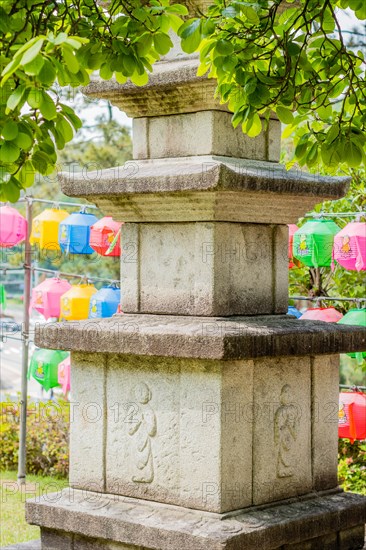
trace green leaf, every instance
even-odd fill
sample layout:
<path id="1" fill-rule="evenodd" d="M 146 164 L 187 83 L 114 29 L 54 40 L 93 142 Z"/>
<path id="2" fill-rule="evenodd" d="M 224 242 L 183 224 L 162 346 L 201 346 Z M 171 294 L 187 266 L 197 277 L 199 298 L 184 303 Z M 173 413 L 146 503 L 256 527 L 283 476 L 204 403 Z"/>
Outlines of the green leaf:
<path id="1" fill-rule="evenodd" d="M 154 45 L 156 50 L 159 54 L 164 55 L 168 53 L 169 51 L 173 46 L 173 44 L 169 36 L 165 34 L 161 33 L 157 33 L 154 37 Z"/>
<path id="2" fill-rule="evenodd" d="M 7 122 L 6 123 L 3 128 L 1 133 L 5 140 L 10 141 L 16 138 L 18 134 L 18 127 L 17 123 L 11 120 Z"/>
<path id="3" fill-rule="evenodd" d="M 256 12 L 252 7 L 248 6 L 241 7 L 242 11 L 248 20 L 250 24 L 254 25 L 258 25 L 260 22 L 260 20 L 257 13 Z"/>
<path id="4" fill-rule="evenodd" d="M 262 122 L 257 112 L 253 116 L 252 123 L 250 128 L 247 132 L 248 136 L 252 138 L 256 137 L 257 136 L 261 133 L 262 129 Z"/>
<path id="5" fill-rule="evenodd" d="M 361 164 L 363 155 L 362 154 L 362 149 L 353 141 L 350 140 L 346 142 L 345 147 L 345 156 L 347 160 L 348 165 L 353 168 L 357 167 Z"/>
<path id="6" fill-rule="evenodd" d="M 290 124 L 292 123 L 294 118 L 291 110 L 286 108 L 282 106 L 277 106 L 276 109 L 276 113 L 280 121 L 285 124 Z"/>
<path id="7" fill-rule="evenodd" d="M 172 4 L 166 8 L 166 12 L 169 13 L 173 13 L 179 15 L 185 16 L 188 15 L 188 11 L 187 7 L 180 4 Z"/>
<path id="8" fill-rule="evenodd" d="M 7 183 L 5 187 L 5 192 L 6 196 L 11 202 L 15 202 L 19 200 L 20 194 L 20 189 L 18 180 L 13 176 L 12 176 Z"/>
<path id="9" fill-rule="evenodd" d="M 300 46 L 295 42 L 289 42 L 287 48 L 287 50 L 290 56 L 296 56 L 301 50 Z"/>
<path id="10" fill-rule="evenodd" d="M 215 49 L 219 55 L 225 56 L 233 54 L 234 48 L 232 44 L 232 43 L 226 40 L 219 40 L 216 45 Z"/>
<path id="11" fill-rule="evenodd" d="M 42 99 L 42 90 L 36 88 L 32 88 L 29 92 L 27 99 L 27 101 L 30 107 L 34 109 L 38 109 L 40 106 Z"/>
<path id="12" fill-rule="evenodd" d="M 26 74 L 31 75 L 38 75 L 40 72 L 44 64 L 44 60 L 42 56 L 41 55 L 37 55 L 32 61 L 24 65 L 24 70 Z"/>
<path id="13" fill-rule="evenodd" d="M 33 166 L 31 162 L 30 161 L 26 161 L 21 169 L 19 173 L 19 180 L 22 186 L 26 188 L 32 186 L 34 182 L 35 178 L 35 171 Z"/>
<path id="14" fill-rule="evenodd" d="M 32 44 L 30 48 L 26 50 L 21 59 L 22 66 L 23 65 L 25 65 L 31 62 L 39 53 L 43 45 L 44 41 L 44 39 L 39 37 L 37 41 L 33 44 Z"/>
<path id="15" fill-rule="evenodd" d="M 99 72 L 101 78 L 105 80 L 109 80 L 112 78 L 113 74 L 113 72 L 110 67 L 107 63 L 106 63 L 102 65 Z"/>
<path id="16" fill-rule="evenodd" d="M 73 130 L 71 126 L 67 120 L 61 115 L 58 115 L 56 126 L 57 131 L 61 133 L 63 135 L 65 142 L 71 141 L 74 135 Z"/>
<path id="17" fill-rule="evenodd" d="M 31 161 L 33 165 L 36 170 L 37 171 L 44 175 L 47 173 L 48 167 L 48 160 L 47 155 L 39 151 L 36 151 L 33 155 Z"/>
<path id="18" fill-rule="evenodd" d="M 14 140 L 14 142 L 20 149 L 25 150 L 29 149 L 33 144 L 33 140 L 29 135 L 22 132 L 19 132 L 17 136 Z"/>
<path id="19" fill-rule="evenodd" d="M 198 29 L 199 29 L 201 24 L 201 20 L 199 19 L 191 19 L 189 20 L 183 24 L 179 30 L 179 35 L 182 39 L 186 39 L 195 34 Z"/>
<path id="20" fill-rule="evenodd" d="M 25 92 L 26 88 L 24 84 L 18 86 L 9 97 L 7 101 L 7 109 L 9 110 L 13 110 L 18 106 L 22 99 Z"/>
<path id="21" fill-rule="evenodd" d="M 63 104 L 60 104 L 61 107 L 64 114 L 68 119 L 76 130 L 80 129 L 82 126 L 82 122 L 81 120 L 70 107 Z"/>
<path id="22" fill-rule="evenodd" d="M 6 164 L 15 162 L 19 157 L 20 153 L 20 149 L 14 143 L 10 142 L 4 142 L 0 149 L 0 161 Z"/>
<path id="23" fill-rule="evenodd" d="M 149 79 L 148 75 L 146 72 L 142 75 L 138 75 L 140 74 L 135 73 L 130 77 L 132 82 L 138 86 L 144 86 L 148 83 Z"/>
<path id="24" fill-rule="evenodd" d="M 153 42 L 153 40 L 152 36 L 148 33 L 147 33 L 141 37 L 137 43 L 137 51 L 140 57 L 143 57 L 147 55 L 151 50 Z"/>
<path id="25" fill-rule="evenodd" d="M 45 59 L 42 67 L 40 71 L 38 76 L 40 81 L 46 86 L 50 86 L 54 81 L 56 77 L 56 71 L 54 66 L 52 62 L 47 59 Z"/>
<path id="26" fill-rule="evenodd" d="M 64 43 L 62 49 L 63 53 L 63 57 L 66 65 L 69 71 L 74 74 L 78 73 L 80 67 L 79 63 L 74 54 L 71 48 L 71 47 Z"/>
<path id="27" fill-rule="evenodd" d="M 57 114 L 56 107 L 53 100 L 52 99 L 46 92 L 42 91 L 41 94 L 41 100 L 39 106 L 39 108 L 43 116 L 46 120 L 51 120 L 55 118 Z"/>

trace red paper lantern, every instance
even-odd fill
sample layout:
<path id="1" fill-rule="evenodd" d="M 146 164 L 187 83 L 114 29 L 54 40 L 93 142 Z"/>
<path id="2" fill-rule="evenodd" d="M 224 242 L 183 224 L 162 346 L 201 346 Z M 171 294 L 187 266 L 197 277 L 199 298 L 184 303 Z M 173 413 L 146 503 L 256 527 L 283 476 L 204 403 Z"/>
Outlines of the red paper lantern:
<path id="1" fill-rule="evenodd" d="M 289 233 L 288 246 L 288 248 L 289 268 L 299 267 L 301 266 L 301 262 L 293 256 L 293 237 L 295 232 L 299 229 L 297 225 L 295 224 L 288 224 Z"/>
<path id="2" fill-rule="evenodd" d="M 16 245 L 22 242 L 27 237 L 27 220 L 14 208 L 7 205 L 0 207 L 0 246 L 8 248 Z"/>
<path id="3" fill-rule="evenodd" d="M 337 322 L 344 316 L 338 311 L 332 307 L 327 308 L 310 308 L 301 316 L 300 320 L 313 320 L 329 322 Z"/>
<path id="4" fill-rule="evenodd" d="M 350 392 L 341 392 L 339 398 L 339 407 L 338 430 L 339 438 L 349 439 L 352 443 L 356 440 L 361 440 L 366 439 L 366 394 L 356 391 Z"/>
<path id="5" fill-rule="evenodd" d="M 107 252 L 111 245 L 120 230 L 122 223 L 114 221 L 111 217 L 104 217 L 92 225 L 90 229 L 90 246 L 99 254 L 103 256 L 120 256 L 120 235 L 113 249 L 108 255 Z"/>

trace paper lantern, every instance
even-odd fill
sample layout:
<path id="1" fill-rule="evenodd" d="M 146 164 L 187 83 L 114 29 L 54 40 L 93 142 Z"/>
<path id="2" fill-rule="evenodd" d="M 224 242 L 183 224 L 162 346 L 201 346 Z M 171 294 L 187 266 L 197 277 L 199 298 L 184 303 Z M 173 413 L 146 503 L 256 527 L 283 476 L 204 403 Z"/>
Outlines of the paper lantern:
<path id="1" fill-rule="evenodd" d="M 108 287 L 103 287 L 95 294 L 91 297 L 90 303 L 89 318 L 97 318 L 110 317 L 117 312 L 117 309 L 120 302 L 120 289 L 107 286 Z"/>
<path id="2" fill-rule="evenodd" d="M 348 270 L 355 270 L 357 271 L 366 270 L 366 223 L 358 222 L 351 222 L 344 227 L 334 238 L 333 253 L 333 259 L 337 261 L 341 266 Z"/>
<path id="3" fill-rule="evenodd" d="M 3 312 L 6 308 L 6 293 L 5 288 L 1 283 L 0 285 L 0 303 L 1 309 Z"/>
<path id="4" fill-rule="evenodd" d="M 46 391 L 59 385 L 58 380 L 58 364 L 68 356 L 68 352 L 59 350 L 37 349 L 33 353 L 28 372 L 28 380 L 32 376 L 35 380 L 41 384 Z"/>
<path id="5" fill-rule="evenodd" d="M 304 264 L 309 267 L 330 267 L 332 260 L 332 253 L 334 236 L 341 230 L 332 220 L 312 220 L 307 222 L 293 234 L 293 256 Z"/>
<path id="6" fill-rule="evenodd" d="M 358 309 L 353 309 L 349 310 L 339 322 L 339 324 L 342 324 L 366 327 L 366 308 L 362 308 Z M 359 364 L 362 364 L 364 359 L 366 358 L 366 351 L 362 352 L 350 352 L 346 355 L 356 359 Z"/>
<path id="7" fill-rule="evenodd" d="M 69 320 L 78 320 L 87 319 L 89 315 L 90 299 L 98 291 L 93 285 L 83 284 L 79 285 L 73 285 L 60 299 L 60 319 Z"/>
<path id="8" fill-rule="evenodd" d="M 35 287 L 33 289 L 31 298 L 30 307 L 36 310 L 40 313 L 47 319 L 53 317 L 57 318 L 60 317 L 60 297 L 64 294 L 71 288 L 71 284 L 68 281 L 54 277 L 47 279 Z"/>
<path id="9" fill-rule="evenodd" d="M 299 318 L 303 315 L 302 314 L 295 306 L 289 306 L 288 308 L 287 315 L 291 315 L 297 317 L 295 318 Z"/>
<path id="10" fill-rule="evenodd" d="M 30 238 L 30 244 L 38 244 L 41 250 L 45 250 L 49 249 L 54 250 L 60 250 L 60 246 L 58 240 L 59 226 L 62 221 L 66 219 L 69 215 L 67 211 L 55 208 L 47 209 L 33 219 L 32 226 L 32 230 Z"/>
<path id="11" fill-rule="evenodd" d="M 90 246 L 99 254 L 103 256 L 120 256 L 120 236 L 119 234 L 114 247 L 108 255 L 107 253 L 121 228 L 122 224 L 113 220 L 112 217 L 105 217 L 93 224 L 90 230 Z"/>
<path id="12" fill-rule="evenodd" d="M 364 393 L 356 391 L 349 392 L 341 392 L 339 398 L 338 432 L 339 438 L 351 439 L 350 440 L 352 444 L 356 440 L 362 440 L 366 439 L 366 396 Z"/>
<path id="13" fill-rule="evenodd" d="M 7 205 L 0 207 L 0 246 L 8 248 L 16 245 L 22 242 L 27 237 L 27 220 L 14 208 Z"/>
<path id="14" fill-rule="evenodd" d="M 315 320 L 327 322 L 337 322 L 342 319 L 343 315 L 333 307 L 327 308 L 310 308 L 301 316 L 301 320 Z"/>
<path id="15" fill-rule="evenodd" d="M 91 254 L 95 251 L 89 246 L 90 234 L 90 228 L 97 220 L 96 216 L 83 212 L 76 212 L 73 213 L 60 223 L 59 230 L 59 243 L 62 250 L 67 253 L 80 254 Z"/>
<path id="16" fill-rule="evenodd" d="M 66 395 L 68 391 L 70 391 L 71 366 L 71 364 L 70 355 L 68 355 L 68 357 L 59 363 L 58 368 L 58 382 L 59 384 L 62 388 L 63 393 Z"/>
<path id="17" fill-rule="evenodd" d="M 297 225 L 293 224 L 288 224 L 289 233 L 288 246 L 288 248 L 289 268 L 299 267 L 301 266 L 301 262 L 295 258 L 294 259 L 293 252 L 293 236 L 295 232 L 299 229 Z"/>

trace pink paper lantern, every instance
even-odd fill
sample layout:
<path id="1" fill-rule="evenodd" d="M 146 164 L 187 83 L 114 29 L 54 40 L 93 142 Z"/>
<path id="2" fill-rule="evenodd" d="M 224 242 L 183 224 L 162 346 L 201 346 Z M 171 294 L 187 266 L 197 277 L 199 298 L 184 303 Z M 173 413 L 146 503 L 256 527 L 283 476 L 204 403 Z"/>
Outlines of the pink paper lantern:
<path id="1" fill-rule="evenodd" d="M 6 248 L 15 246 L 24 240 L 27 235 L 27 220 L 14 208 L 7 205 L 0 207 L 0 246 Z"/>
<path id="2" fill-rule="evenodd" d="M 303 314 L 299 320 L 314 320 L 328 322 L 337 322 L 344 316 L 338 311 L 332 307 L 327 308 L 310 308 Z"/>
<path id="3" fill-rule="evenodd" d="M 350 222 L 334 237 L 333 254 L 333 260 L 335 260 L 343 267 L 348 270 L 357 271 L 366 270 L 366 222 Z"/>
<path id="4" fill-rule="evenodd" d="M 120 229 L 122 225 L 122 223 L 114 221 L 111 217 L 106 216 L 94 223 L 90 229 L 90 239 L 89 244 L 97 253 L 103 256 L 120 256 L 120 237 L 119 237 L 113 250 L 108 255 L 107 252 Z"/>
<path id="5" fill-rule="evenodd" d="M 54 317 L 56 318 L 60 317 L 60 297 L 72 287 L 68 281 L 54 277 L 55 278 L 49 278 L 33 288 L 30 307 L 36 310 L 40 313 L 47 319 Z"/>
<path id="6" fill-rule="evenodd" d="M 66 395 L 68 391 L 70 391 L 71 366 L 71 364 L 70 355 L 65 359 L 59 363 L 58 368 L 58 383 L 61 385 L 63 393 Z"/>

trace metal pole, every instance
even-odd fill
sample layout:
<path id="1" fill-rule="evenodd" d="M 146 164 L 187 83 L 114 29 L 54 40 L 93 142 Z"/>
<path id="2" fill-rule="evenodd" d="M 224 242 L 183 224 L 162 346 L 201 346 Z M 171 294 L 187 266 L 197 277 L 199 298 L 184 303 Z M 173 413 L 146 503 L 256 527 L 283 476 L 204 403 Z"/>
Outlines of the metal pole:
<path id="1" fill-rule="evenodd" d="M 22 362 L 21 385 L 20 418 L 19 452 L 18 465 L 18 484 L 25 484 L 26 478 L 26 432 L 27 410 L 27 398 L 28 382 L 27 378 L 28 366 L 29 338 L 29 321 L 30 317 L 29 310 L 30 303 L 31 281 L 32 274 L 31 269 L 32 255 L 31 246 L 29 241 L 31 232 L 32 218 L 32 200 L 27 200 L 26 204 L 27 236 L 25 242 L 24 280 L 24 309 L 22 329 Z"/>

